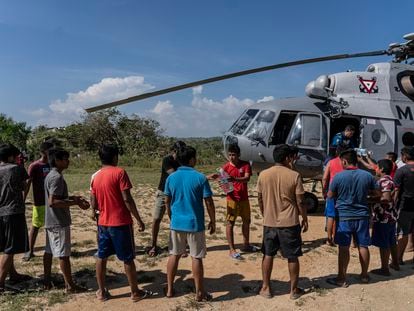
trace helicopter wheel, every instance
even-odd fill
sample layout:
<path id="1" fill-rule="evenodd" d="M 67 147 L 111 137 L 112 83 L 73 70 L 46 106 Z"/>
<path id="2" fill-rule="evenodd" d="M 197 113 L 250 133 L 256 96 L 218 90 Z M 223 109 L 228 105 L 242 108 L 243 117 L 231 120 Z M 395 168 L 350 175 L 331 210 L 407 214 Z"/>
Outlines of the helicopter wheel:
<path id="1" fill-rule="evenodd" d="M 304 203 L 307 208 L 307 213 L 314 213 L 317 211 L 319 204 L 318 198 L 313 193 L 309 192 L 305 192 L 304 197 Z"/>

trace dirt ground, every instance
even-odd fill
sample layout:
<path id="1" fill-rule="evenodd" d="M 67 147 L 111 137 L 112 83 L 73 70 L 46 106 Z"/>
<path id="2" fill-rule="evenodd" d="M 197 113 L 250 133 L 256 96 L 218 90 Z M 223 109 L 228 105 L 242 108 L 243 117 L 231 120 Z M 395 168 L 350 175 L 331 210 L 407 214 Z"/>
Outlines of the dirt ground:
<path id="1" fill-rule="evenodd" d="M 357 277 L 360 271 L 357 251 L 352 249 L 349 270 L 349 288 L 335 288 L 325 282 L 327 278 L 335 275 L 337 267 L 337 248 L 325 246 L 324 218 L 322 214 L 310 215 L 309 220 L 309 231 L 302 236 L 304 243 L 303 248 L 304 254 L 301 258 L 300 286 L 306 289 L 307 294 L 295 301 L 289 300 L 287 261 L 279 257 L 275 259 L 272 277 L 273 299 L 266 299 L 257 295 L 261 278 L 261 254 L 243 254 L 244 261 L 236 261 L 229 258 L 225 238 L 225 197 L 215 196 L 217 227 L 217 233 L 207 237 L 208 253 L 204 263 L 206 288 L 214 297 L 212 302 L 198 303 L 194 300 L 190 258 L 183 258 L 180 263 L 176 285 L 177 298 L 168 299 L 164 297 L 163 290 L 166 280 L 167 251 L 156 258 L 149 258 L 143 250 L 149 244 L 151 219 L 156 189 L 149 185 L 140 185 L 132 191 L 138 207 L 145 220 L 147 227 L 144 233 L 139 233 L 135 227 L 135 239 L 137 246 L 137 256 L 136 261 L 140 286 L 158 293 L 149 299 L 134 303 L 130 301 L 127 280 L 123 273 L 123 265 L 113 257 L 108 262 L 108 272 L 107 283 L 113 298 L 106 302 L 100 302 L 95 299 L 96 281 L 93 255 L 96 250 L 96 228 L 87 211 L 72 209 L 73 222 L 72 229 L 73 252 L 72 259 L 72 267 L 76 280 L 91 289 L 87 293 L 63 297 L 59 296 L 62 291 L 62 281 L 56 260 L 54 263 L 55 283 L 58 299 L 52 302 L 35 305 L 35 302 L 47 296 L 47 292 L 39 292 L 34 300 L 30 299 L 20 307 L 29 309 L 46 308 L 61 310 L 124 310 L 128 309 L 145 310 L 192 310 L 196 309 L 211 310 L 354 310 L 414 310 L 414 270 L 411 261 L 412 253 L 406 253 L 406 263 L 399 272 L 392 271 L 392 276 L 387 278 L 373 275 L 370 284 L 359 284 Z M 37 288 L 42 276 L 42 248 L 44 244 L 44 234 L 42 230 L 38 238 L 36 257 L 30 263 L 22 263 L 20 255 L 16 259 L 17 270 L 34 276 L 34 281 L 20 286 Z M 255 245 L 260 246 L 262 231 L 262 221 L 258 208 L 255 193 L 251 192 L 252 217 L 251 232 L 251 240 Z M 166 218 L 160 233 L 159 241 L 160 247 L 166 247 L 168 238 L 168 222 Z M 379 252 L 375 247 L 371 247 L 371 259 L 370 270 L 379 267 Z M 236 243 L 241 243 L 241 224 L 238 220 L 236 224 L 235 237 Z"/>

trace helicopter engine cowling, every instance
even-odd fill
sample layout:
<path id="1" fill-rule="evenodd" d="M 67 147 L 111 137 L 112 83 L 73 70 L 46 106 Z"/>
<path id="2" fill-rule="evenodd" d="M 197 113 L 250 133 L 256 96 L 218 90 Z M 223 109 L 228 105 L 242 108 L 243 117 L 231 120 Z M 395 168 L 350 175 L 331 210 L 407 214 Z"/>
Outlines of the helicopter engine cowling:
<path id="1" fill-rule="evenodd" d="M 315 80 L 308 83 L 305 89 L 306 94 L 311 98 L 322 99 L 327 99 L 329 96 L 328 90 L 330 87 L 330 78 L 326 75 L 322 75 Z"/>

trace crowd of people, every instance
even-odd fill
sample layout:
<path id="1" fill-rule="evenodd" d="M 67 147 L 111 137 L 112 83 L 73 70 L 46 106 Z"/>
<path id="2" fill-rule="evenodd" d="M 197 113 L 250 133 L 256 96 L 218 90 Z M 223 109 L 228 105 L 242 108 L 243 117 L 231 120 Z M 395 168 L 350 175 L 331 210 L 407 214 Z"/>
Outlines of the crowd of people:
<path id="1" fill-rule="evenodd" d="M 249 235 L 251 218 L 248 190 L 248 185 L 252 172 L 250 164 L 240 159 L 240 147 L 231 144 L 228 149 L 228 162 L 224 164 L 219 174 L 204 175 L 196 170 L 197 150 L 178 140 L 171 148 L 171 154 L 163 159 L 152 224 L 152 241 L 146 252 L 153 258 L 163 251 L 156 245 L 161 223 L 166 213 L 170 221 L 168 250 L 166 298 L 175 296 L 174 282 L 180 259 L 187 256 L 191 257 L 197 301 L 208 301 L 213 298 L 204 285 L 204 271 L 203 260 L 207 253 L 205 230 L 212 234 L 216 231 L 215 207 L 209 182 L 232 183 L 231 190 L 227 186 L 226 209 L 226 236 L 229 249 L 229 260 L 243 260 L 243 253 L 262 251 L 262 285 L 258 294 L 265 298 L 272 298 L 271 279 L 274 257 L 279 251 L 287 261 L 290 280 L 290 299 L 298 299 L 305 292 L 299 285 L 299 257 L 303 255 L 301 233 L 308 231 L 308 221 L 301 175 L 293 169 L 299 151 L 295 146 L 277 145 L 273 154 L 275 165 L 261 172 L 257 181 L 258 205 L 263 218 L 263 237 L 261 249 L 251 244 Z M 3 254 L 0 260 L 0 292 L 6 291 L 6 282 L 21 282 L 30 278 L 15 271 L 14 255 L 24 253 L 23 260 L 30 261 L 33 256 L 37 236 L 40 228 L 45 227 L 46 239 L 43 258 L 45 291 L 51 288 L 51 267 L 53 258 L 58 258 L 67 293 L 77 293 L 87 290 L 73 281 L 71 270 L 71 207 L 76 206 L 84 210 L 91 208 L 97 227 L 96 277 L 98 286 L 96 296 L 101 302 L 111 298 L 105 279 L 108 257 L 115 255 L 123 263 L 131 292 L 131 299 L 136 302 L 154 294 L 150 290 L 139 289 L 135 263 L 134 218 L 140 233 L 146 229 L 131 193 L 132 184 L 126 171 L 118 166 L 119 148 L 114 145 L 103 145 L 98 152 L 102 167 L 90 177 L 90 200 L 77 196 L 70 196 L 63 173 L 69 166 L 69 152 L 45 141 L 40 147 L 40 158 L 29 166 L 27 174 L 24 166 L 17 164 L 18 149 L 9 144 L 0 145 L 0 250 Z M 349 126 L 342 135 L 335 138 L 336 156 L 327 163 L 323 180 L 323 191 L 326 196 L 326 217 L 327 245 L 338 245 L 338 276 L 326 279 L 330 285 L 348 287 L 346 275 L 352 241 L 358 249 L 361 266 L 360 282 L 369 283 L 369 245 L 380 247 L 381 268 L 370 272 L 390 276 L 390 269 L 399 270 L 408 239 L 414 228 L 414 147 L 404 147 L 401 151 L 401 159 L 404 165 L 397 169 L 395 153 L 377 162 L 359 157 L 354 149 L 349 147 L 354 129 Z M 33 192 L 32 227 L 28 234 L 25 213 L 25 201 L 31 184 Z M 243 245 L 239 253 L 234 242 L 234 224 L 241 217 Z M 375 175 L 358 167 L 358 162 L 375 171 Z M 205 225 L 205 209 L 210 221 Z"/>

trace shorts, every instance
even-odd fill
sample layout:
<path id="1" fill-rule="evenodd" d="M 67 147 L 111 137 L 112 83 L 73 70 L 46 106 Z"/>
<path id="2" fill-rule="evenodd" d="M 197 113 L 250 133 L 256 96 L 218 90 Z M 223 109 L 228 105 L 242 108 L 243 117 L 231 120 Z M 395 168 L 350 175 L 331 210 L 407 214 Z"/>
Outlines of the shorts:
<path id="1" fill-rule="evenodd" d="M 206 257 L 206 244 L 205 231 L 195 232 L 186 232 L 182 231 L 170 230 L 169 243 L 169 251 L 170 255 L 180 255 L 184 254 L 186 250 L 186 246 L 188 245 L 190 250 L 190 255 L 191 257 L 200 259 Z"/>
<path id="2" fill-rule="evenodd" d="M 335 199 L 333 198 L 327 198 L 326 201 L 325 209 L 325 213 L 324 213 L 326 217 L 331 218 L 335 218 L 336 216 L 335 203 Z"/>
<path id="3" fill-rule="evenodd" d="M 337 223 L 335 237 L 334 239 L 336 244 L 340 246 L 350 246 L 353 235 L 357 245 L 363 247 L 367 247 L 370 245 L 369 222 L 369 218 L 364 219 L 350 220 L 339 220 Z"/>
<path id="4" fill-rule="evenodd" d="M 251 219 L 250 205 L 248 200 L 243 201 L 239 201 L 227 200 L 227 213 L 226 220 L 229 222 L 235 222 L 238 216 L 240 216 L 241 217 L 243 222 L 247 222 L 250 223 Z"/>
<path id="5" fill-rule="evenodd" d="M 24 253 L 29 250 L 28 238 L 28 234 L 25 215 L 23 214 L 13 214 L 15 215 L 0 216 L 0 252 L 4 252 L 4 254 L 15 254 Z"/>
<path id="6" fill-rule="evenodd" d="M 400 212 L 397 223 L 398 223 L 398 233 L 404 235 L 408 235 L 413 232 L 414 226 L 414 212 L 400 211 Z"/>
<path id="7" fill-rule="evenodd" d="M 116 254 L 117 258 L 125 263 L 130 262 L 135 258 L 135 246 L 132 225 L 116 226 L 104 226 L 98 225 L 98 252 L 97 257 L 101 259 L 105 259 L 114 254 Z"/>
<path id="8" fill-rule="evenodd" d="M 65 226 L 67 227 L 46 228 L 46 240 L 45 253 L 51 254 L 55 257 L 69 257 L 71 254 L 71 233 L 70 226 Z"/>
<path id="9" fill-rule="evenodd" d="M 156 196 L 155 206 L 153 215 L 153 219 L 156 220 L 161 220 L 163 217 L 165 213 L 166 209 L 165 200 L 166 196 L 162 191 L 158 190 Z"/>
<path id="10" fill-rule="evenodd" d="M 388 249 L 389 248 L 393 246 L 397 245 L 396 234 L 396 223 L 384 223 L 374 222 L 372 229 L 372 237 L 371 244 L 380 248 Z"/>
<path id="11" fill-rule="evenodd" d="M 32 211 L 32 226 L 38 228 L 40 228 L 44 226 L 45 222 L 45 207 L 44 205 L 42 206 L 33 206 Z"/>
<path id="12" fill-rule="evenodd" d="M 267 256 L 275 256 L 280 248 L 283 257 L 289 259 L 294 259 L 303 255 L 301 247 L 302 243 L 301 234 L 301 229 L 300 225 L 289 227 L 268 227 L 264 226 L 263 231 L 262 253 Z"/>

